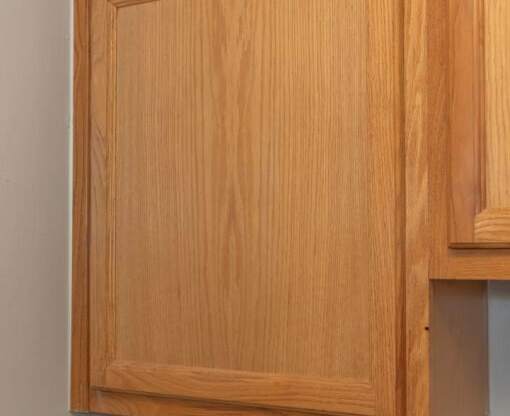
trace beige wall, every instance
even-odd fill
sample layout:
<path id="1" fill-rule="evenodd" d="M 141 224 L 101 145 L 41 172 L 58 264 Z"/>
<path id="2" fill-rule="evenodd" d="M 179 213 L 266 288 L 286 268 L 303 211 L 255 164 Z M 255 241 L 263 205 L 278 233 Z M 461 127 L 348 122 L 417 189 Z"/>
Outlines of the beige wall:
<path id="1" fill-rule="evenodd" d="M 68 124 L 69 110 L 70 8 L 71 0 L 0 0 L 0 270 L 0 414 L 12 416 L 58 416 L 67 414 L 68 354 L 68 201 L 69 143 Z"/>

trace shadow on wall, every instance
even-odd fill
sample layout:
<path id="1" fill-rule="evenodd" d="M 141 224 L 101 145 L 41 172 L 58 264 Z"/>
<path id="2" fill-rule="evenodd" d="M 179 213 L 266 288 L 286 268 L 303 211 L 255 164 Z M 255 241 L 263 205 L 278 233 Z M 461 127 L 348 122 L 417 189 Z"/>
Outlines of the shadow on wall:
<path id="1" fill-rule="evenodd" d="M 491 282 L 489 292 L 489 326 L 490 348 L 490 386 L 491 416 L 508 416 L 510 413 L 510 318 L 510 282 Z"/>

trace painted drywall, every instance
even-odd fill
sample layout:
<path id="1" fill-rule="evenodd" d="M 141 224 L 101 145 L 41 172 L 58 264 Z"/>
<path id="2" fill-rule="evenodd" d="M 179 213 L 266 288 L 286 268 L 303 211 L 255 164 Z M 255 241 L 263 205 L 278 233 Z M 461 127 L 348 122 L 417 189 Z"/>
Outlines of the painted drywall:
<path id="1" fill-rule="evenodd" d="M 506 282 L 497 283 L 493 281 L 490 285 L 489 310 L 490 363 L 490 382 L 491 416 L 508 416 L 510 413 L 510 283 Z"/>
<path id="2" fill-rule="evenodd" d="M 0 12 L 0 403 L 2 415 L 17 416 L 59 416 L 68 414 L 68 335 L 69 311 L 68 292 L 69 172 L 70 54 L 71 0 L 2 0 Z"/>

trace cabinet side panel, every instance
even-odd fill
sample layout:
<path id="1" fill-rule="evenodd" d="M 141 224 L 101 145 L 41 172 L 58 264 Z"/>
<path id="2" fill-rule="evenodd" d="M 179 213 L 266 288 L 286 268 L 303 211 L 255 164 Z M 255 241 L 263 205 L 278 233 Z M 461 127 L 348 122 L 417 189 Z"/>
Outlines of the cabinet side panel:
<path id="1" fill-rule="evenodd" d="M 89 128 L 90 58 L 89 35 L 90 31 L 89 8 L 89 0 L 75 0 L 74 5 L 74 141 L 73 146 L 74 156 L 73 205 L 72 296 L 71 394 L 70 405 L 73 411 L 88 411 L 89 375 L 89 323 L 88 314 L 89 310 L 88 297 L 89 280 L 88 276 L 89 246 L 88 222 L 89 216 Z"/>

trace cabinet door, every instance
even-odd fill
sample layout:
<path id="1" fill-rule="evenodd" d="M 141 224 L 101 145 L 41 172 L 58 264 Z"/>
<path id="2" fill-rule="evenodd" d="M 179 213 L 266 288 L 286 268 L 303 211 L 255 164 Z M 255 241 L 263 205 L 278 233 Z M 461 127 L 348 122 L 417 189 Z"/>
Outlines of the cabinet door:
<path id="1" fill-rule="evenodd" d="M 91 1 L 90 326 L 90 380 L 93 412 L 153 415 L 230 414 L 212 409 L 214 404 L 236 406 L 236 415 L 310 413 L 390 416 L 399 414 L 401 399 L 402 282 L 401 257 L 402 214 L 401 47 L 401 1 L 392 0 L 95 0 Z M 113 401 L 124 400 L 121 412 Z"/>
<path id="2" fill-rule="evenodd" d="M 510 3 L 506 0 L 450 0 L 450 22 L 452 45 L 451 66 L 451 167 L 450 242 L 452 246 L 500 247 L 510 247 L 510 53 L 508 47 L 510 39 Z"/>

